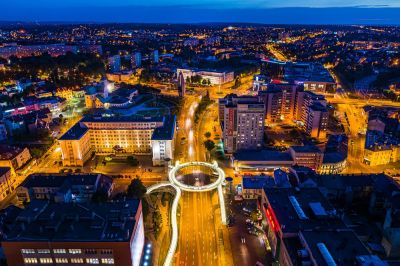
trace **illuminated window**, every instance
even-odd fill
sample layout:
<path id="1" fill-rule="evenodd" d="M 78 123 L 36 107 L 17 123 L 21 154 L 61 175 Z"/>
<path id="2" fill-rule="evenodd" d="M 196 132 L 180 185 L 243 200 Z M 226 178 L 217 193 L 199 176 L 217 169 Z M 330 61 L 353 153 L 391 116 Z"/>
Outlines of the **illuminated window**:
<path id="1" fill-rule="evenodd" d="M 46 254 L 50 253 L 50 250 L 48 249 L 38 249 L 38 253 L 41 254 Z"/>
<path id="2" fill-rule="evenodd" d="M 114 264 L 114 259 L 112 258 L 102 258 L 101 260 L 102 264 Z"/>
<path id="3" fill-rule="evenodd" d="M 53 262 L 52 258 L 40 258 L 39 261 L 40 259 L 40 263 L 45 264 L 49 264 L 53 263 Z"/>
<path id="4" fill-rule="evenodd" d="M 99 264 L 99 259 L 97 258 L 87 258 L 86 261 L 86 263 L 91 264 Z"/>
<path id="5" fill-rule="evenodd" d="M 21 253 L 26 254 L 34 254 L 35 252 L 35 250 L 33 249 L 21 249 Z"/>
<path id="6" fill-rule="evenodd" d="M 103 249 L 102 251 L 101 249 L 101 254 L 112 254 L 113 252 L 113 250 L 111 249 Z"/>
<path id="7" fill-rule="evenodd" d="M 37 258 L 24 258 L 24 263 L 29 264 L 37 263 L 37 261 L 38 263 Z"/>
<path id="8" fill-rule="evenodd" d="M 82 253 L 81 249 L 69 249 L 69 253 L 72 254 L 78 254 Z"/>
<path id="9" fill-rule="evenodd" d="M 68 259 L 66 258 L 55 258 L 55 262 L 58 263 L 68 263 Z"/>
<path id="10" fill-rule="evenodd" d="M 59 254 L 63 254 L 67 252 L 66 251 L 65 249 L 55 249 L 54 248 L 53 253 Z"/>
<path id="11" fill-rule="evenodd" d="M 81 258 L 71 258 L 71 263 L 80 264 L 84 263 L 83 259 Z"/>

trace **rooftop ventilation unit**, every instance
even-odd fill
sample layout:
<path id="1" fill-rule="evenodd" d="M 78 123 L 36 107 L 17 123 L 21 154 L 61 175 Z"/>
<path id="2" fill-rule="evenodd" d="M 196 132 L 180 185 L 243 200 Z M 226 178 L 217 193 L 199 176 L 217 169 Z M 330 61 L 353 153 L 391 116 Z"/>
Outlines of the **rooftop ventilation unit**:
<path id="1" fill-rule="evenodd" d="M 307 217 L 302 209 L 299 204 L 295 196 L 289 196 L 289 199 L 299 218 L 299 219 L 304 220 L 305 220 L 309 218 Z"/>

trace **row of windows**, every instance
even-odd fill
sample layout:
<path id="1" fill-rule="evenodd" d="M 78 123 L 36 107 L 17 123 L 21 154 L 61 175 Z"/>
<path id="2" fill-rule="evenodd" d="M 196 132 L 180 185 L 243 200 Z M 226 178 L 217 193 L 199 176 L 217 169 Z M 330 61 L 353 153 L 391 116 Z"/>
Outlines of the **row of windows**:
<path id="1" fill-rule="evenodd" d="M 114 259 L 112 258 L 101 258 L 103 259 L 95 258 L 86 258 L 86 261 L 82 258 L 72 258 L 71 260 L 70 258 L 70 263 L 76 264 L 82 264 L 85 262 L 88 264 L 100 264 L 101 261 L 101 264 L 114 264 Z M 27 264 L 38 264 L 36 263 L 45 264 L 52 264 L 54 259 L 50 258 L 40 258 L 39 260 L 36 258 L 24 258 L 24 263 Z M 54 261 L 55 263 L 64 264 L 65 264 L 69 263 L 69 262 L 68 258 L 55 258 Z"/>
<path id="2" fill-rule="evenodd" d="M 21 253 L 24 254 L 32 254 L 36 253 L 34 249 L 21 249 Z M 82 250 L 80 249 L 68 249 L 68 253 L 73 254 L 78 254 L 82 253 Z M 67 249 L 55 249 L 54 248 L 53 253 L 58 254 L 62 254 L 67 253 L 66 250 Z M 39 249 L 38 248 L 37 253 L 42 254 L 46 254 L 50 253 L 50 249 Z"/>
<path id="3" fill-rule="evenodd" d="M 79 254 L 83 253 L 88 254 L 97 254 L 98 252 L 101 254 L 111 254 L 113 253 L 112 249 L 102 249 L 98 251 L 97 249 L 84 249 L 82 252 L 82 249 L 68 249 L 68 253 L 71 254 Z M 21 253 L 24 254 L 36 254 L 35 249 L 21 249 Z M 65 254 L 67 253 L 67 249 L 54 249 L 51 251 L 55 254 Z M 50 253 L 50 249 L 37 249 L 37 253 L 42 254 L 48 254 Z"/>

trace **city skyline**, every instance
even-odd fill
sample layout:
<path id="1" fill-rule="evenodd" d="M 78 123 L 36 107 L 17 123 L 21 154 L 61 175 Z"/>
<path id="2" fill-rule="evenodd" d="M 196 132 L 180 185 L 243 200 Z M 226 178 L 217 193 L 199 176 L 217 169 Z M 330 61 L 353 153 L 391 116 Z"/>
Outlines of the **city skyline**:
<path id="1" fill-rule="evenodd" d="M 371 5 L 371 1 L 356 1 L 357 7 L 340 7 L 345 1 L 305 1 L 308 7 L 272 8 L 278 1 L 190 0 L 183 6 L 176 0 L 150 0 L 145 4 L 127 7 L 122 0 L 79 3 L 75 0 L 56 3 L 46 0 L 36 2 L 18 1 L 1 5 L 0 20 L 0 244 L 2 248 L 0 266 L 61 265 L 167 266 L 328 265 L 400 265 L 400 38 L 399 9 L 393 1 L 385 1 L 386 8 Z M 298 3 L 290 0 L 279 6 Z M 361 24 L 395 24 L 399 25 L 362 25 Z"/>

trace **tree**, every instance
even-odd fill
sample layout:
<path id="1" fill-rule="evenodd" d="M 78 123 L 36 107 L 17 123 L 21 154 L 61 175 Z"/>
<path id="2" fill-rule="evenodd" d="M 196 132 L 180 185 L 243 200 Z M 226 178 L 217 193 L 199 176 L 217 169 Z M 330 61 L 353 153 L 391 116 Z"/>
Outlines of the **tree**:
<path id="1" fill-rule="evenodd" d="M 36 148 L 32 148 L 30 151 L 30 153 L 32 157 L 37 159 L 41 157 L 42 157 L 45 152 L 45 150 L 44 149 Z"/>
<path id="2" fill-rule="evenodd" d="M 210 138 L 211 137 L 211 133 L 209 132 L 207 132 L 203 135 L 207 138 Z"/>
<path id="3" fill-rule="evenodd" d="M 204 144 L 205 148 L 209 151 L 207 152 L 211 152 L 215 147 L 215 143 L 211 140 L 206 140 L 205 142 L 204 140 Z"/>
<path id="4" fill-rule="evenodd" d="M 128 187 L 127 192 L 127 196 L 133 198 L 138 199 L 142 199 L 146 193 L 147 189 L 143 184 L 140 178 L 137 178 L 133 179 Z"/>
<path id="5" fill-rule="evenodd" d="M 202 78 L 200 75 L 195 75 L 191 77 L 191 82 L 193 83 L 197 83 L 197 84 L 201 82 Z"/>
<path id="6" fill-rule="evenodd" d="M 139 165 L 139 161 L 133 156 L 128 156 L 127 158 L 127 162 L 132 166 L 137 166 Z"/>
<path id="7" fill-rule="evenodd" d="M 240 87 L 241 83 L 240 77 L 239 76 L 235 79 L 235 83 L 233 87 L 235 89 L 239 87 Z"/>
<path id="8" fill-rule="evenodd" d="M 211 152 L 215 147 L 215 143 L 211 140 L 209 139 L 205 141 L 204 144 L 204 145 L 208 152 L 207 153 L 208 156 L 207 156 L 209 160 L 211 157 Z"/>

